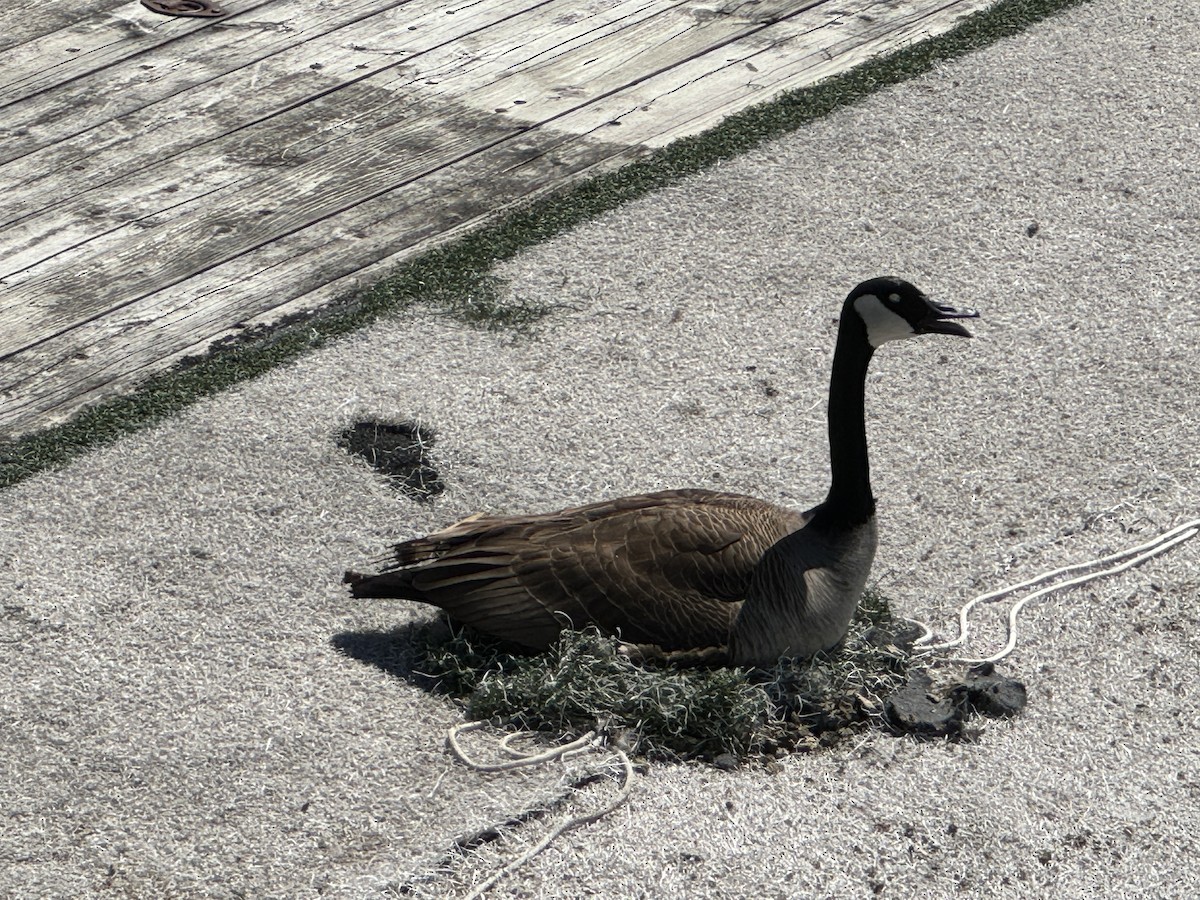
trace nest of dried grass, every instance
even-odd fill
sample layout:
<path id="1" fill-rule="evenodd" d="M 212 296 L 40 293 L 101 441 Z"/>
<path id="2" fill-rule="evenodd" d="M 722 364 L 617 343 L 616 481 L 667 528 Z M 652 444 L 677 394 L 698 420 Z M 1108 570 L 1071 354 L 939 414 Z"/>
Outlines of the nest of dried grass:
<path id="1" fill-rule="evenodd" d="M 422 639 L 412 669 L 427 686 L 463 699 L 468 717 L 565 738 L 598 728 L 634 754 L 657 760 L 705 759 L 726 762 L 826 747 L 864 729 L 884 725 L 884 698 L 904 682 L 913 665 L 913 630 L 892 616 L 887 600 L 876 593 L 867 593 L 840 649 L 805 660 L 781 660 L 773 669 L 656 667 L 636 663 L 621 652 L 619 640 L 592 629 L 564 632 L 555 648 L 534 656 L 467 629 L 431 629 Z"/>

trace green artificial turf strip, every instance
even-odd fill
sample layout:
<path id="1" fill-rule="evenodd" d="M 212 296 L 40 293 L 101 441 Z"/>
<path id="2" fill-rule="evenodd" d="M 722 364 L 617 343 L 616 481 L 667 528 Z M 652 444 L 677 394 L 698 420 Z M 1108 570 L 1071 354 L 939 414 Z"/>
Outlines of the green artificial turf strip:
<path id="1" fill-rule="evenodd" d="M 1002 0 L 993 7 L 968 17 L 948 33 L 874 59 L 811 87 L 786 92 L 775 99 L 732 116 L 702 134 L 681 139 L 646 158 L 512 210 L 491 224 L 408 262 L 360 294 L 342 300 L 303 322 L 278 327 L 255 339 L 220 348 L 150 379 L 133 394 L 111 399 L 83 411 L 64 424 L 41 430 L 0 446 L 0 487 L 8 486 L 42 470 L 65 464 L 85 451 L 167 418 L 193 402 L 272 369 L 380 317 L 423 302 L 467 322 L 500 329 L 527 329 L 548 311 L 534 306 L 503 304 L 491 267 L 518 252 L 625 203 L 859 101 L 879 89 L 918 76 L 938 64 L 1013 35 L 1051 15 L 1088 0 Z"/>

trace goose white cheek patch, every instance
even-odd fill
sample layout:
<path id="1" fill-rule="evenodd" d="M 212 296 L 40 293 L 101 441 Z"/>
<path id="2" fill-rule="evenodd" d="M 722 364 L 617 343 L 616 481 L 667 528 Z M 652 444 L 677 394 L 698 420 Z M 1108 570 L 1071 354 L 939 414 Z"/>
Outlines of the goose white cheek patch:
<path id="1" fill-rule="evenodd" d="M 855 309 L 866 325 L 868 339 L 871 345 L 877 349 L 883 344 L 889 341 L 912 337 L 916 334 L 909 322 L 886 306 L 878 297 L 868 294 L 855 299 Z"/>

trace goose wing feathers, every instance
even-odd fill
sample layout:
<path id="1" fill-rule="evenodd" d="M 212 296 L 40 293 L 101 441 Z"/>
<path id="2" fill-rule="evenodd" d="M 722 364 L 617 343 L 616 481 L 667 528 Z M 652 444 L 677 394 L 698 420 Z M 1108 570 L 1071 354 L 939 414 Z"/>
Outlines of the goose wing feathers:
<path id="1" fill-rule="evenodd" d="M 756 566 L 770 545 L 805 524 L 805 516 L 747 496 L 699 490 L 675 490 L 622 498 L 541 515 L 502 517 L 472 516 L 433 534 L 397 545 L 386 569 L 377 576 L 347 575 L 355 595 L 399 597 L 430 603 L 448 611 L 454 619 L 489 633 L 539 650 L 549 646 L 564 626 L 579 628 L 592 623 L 633 643 L 651 644 L 670 650 L 724 645 Z"/>

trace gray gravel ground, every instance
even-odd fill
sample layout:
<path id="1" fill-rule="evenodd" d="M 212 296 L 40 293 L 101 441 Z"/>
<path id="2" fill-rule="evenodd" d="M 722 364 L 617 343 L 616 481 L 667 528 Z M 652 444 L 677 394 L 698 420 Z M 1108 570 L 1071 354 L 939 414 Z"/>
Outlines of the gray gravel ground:
<path id="1" fill-rule="evenodd" d="M 388 629 L 428 615 L 414 604 L 350 604 L 339 583 L 342 568 L 363 565 L 386 545 L 474 511 L 535 511 L 640 490 L 689 485 L 733 489 L 803 506 L 821 499 L 827 480 L 823 401 L 839 302 L 858 279 L 888 272 L 906 276 L 938 298 L 983 309 L 975 342 L 930 338 L 882 350 L 869 378 L 868 417 L 883 540 L 875 578 L 901 611 L 947 628 L 957 605 L 977 592 L 1138 543 L 1199 513 L 1200 404 L 1191 354 L 1200 343 L 1200 118 L 1196 111 L 1200 7 L 1098 0 L 537 248 L 500 271 L 514 297 L 558 306 L 535 340 L 474 331 L 429 315 L 387 322 L 3 495 L 0 531 L 0 896 L 364 897 L 403 890 L 421 898 L 461 894 L 542 835 L 554 817 L 511 830 L 505 839 L 443 866 L 450 839 L 562 797 L 564 771 L 474 775 L 443 754 L 443 730 L 459 719 L 452 705 L 333 649 L 335 635 Z M 977 743 L 948 745 L 870 736 L 853 746 L 785 759 L 781 772 L 654 766 L 617 813 L 562 838 L 489 897 L 1192 897 L 1200 886 L 1200 691 L 1200 539 L 1129 573 L 1032 607 L 1006 671 L 1029 685 L 1030 708 L 1014 721 L 987 724 Z M 363 413 L 432 424 L 447 492 L 424 506 L 400 496 L 333 444 L 333 433 Z M 596 785 L 565 807 L 582 810 L 610 795 Z M 994 621 L 978 649 L 1003 639 Z"/>

